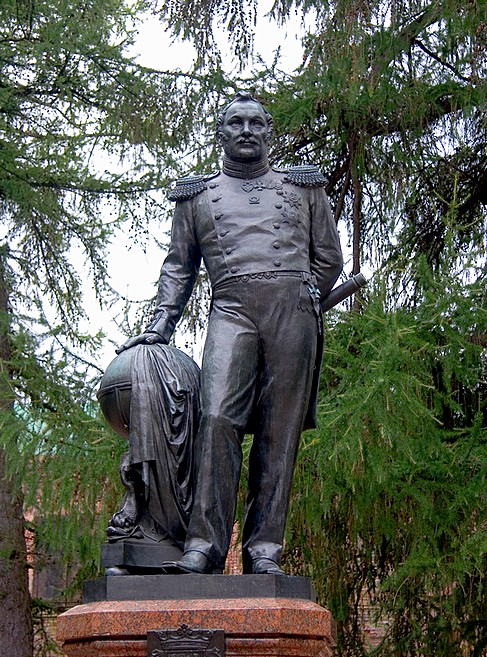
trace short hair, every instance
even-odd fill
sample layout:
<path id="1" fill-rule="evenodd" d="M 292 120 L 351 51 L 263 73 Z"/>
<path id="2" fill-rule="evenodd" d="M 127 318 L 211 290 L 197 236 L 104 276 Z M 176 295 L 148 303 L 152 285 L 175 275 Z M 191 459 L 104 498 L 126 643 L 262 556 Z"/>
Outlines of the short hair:
<path id="1" fill-rule="evenodd" d="M 243 91 L 238 91 L 234 98 L 225 106 L 217 118 L 216 127 L 216 136 L 220 133 L 226 114 L 232 105 L 238 102 L 252 102 L 258 104 L 263 110 L 266 120 L 269 132 L 269 136 L 272 136 L 273 132 L 273 119 L 270 113 L 265 108 L 250 92 L 242 90 Z"/>

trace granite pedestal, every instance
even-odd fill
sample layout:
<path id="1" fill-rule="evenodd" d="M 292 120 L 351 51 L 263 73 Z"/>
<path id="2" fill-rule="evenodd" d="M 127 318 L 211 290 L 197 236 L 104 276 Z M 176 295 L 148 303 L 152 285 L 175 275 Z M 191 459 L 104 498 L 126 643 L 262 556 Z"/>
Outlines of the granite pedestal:
<path id="1" fill-rule="evenodd" d="M 225 634 L 225 657 L 331 657 L 334 644 L 334 625 L 330 612 L 315 603 L 312 585 L 306 578 L 269 575 L 155 575 L 111 577 L 86 583 L 83 603 L 59 616 L 57 626 L 58 638 L 67 657 L 147 657 L 147 632 L 157 630 L 176 630 L 182 626 L 197 630 L 223 630 Z"/>

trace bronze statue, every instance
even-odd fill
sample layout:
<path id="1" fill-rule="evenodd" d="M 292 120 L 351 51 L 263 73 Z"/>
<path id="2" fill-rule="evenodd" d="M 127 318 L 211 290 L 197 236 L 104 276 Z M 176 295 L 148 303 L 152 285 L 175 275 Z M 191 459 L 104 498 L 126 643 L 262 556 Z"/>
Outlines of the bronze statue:
<path id="1" fill-rule="evenodd" d="M 154 317 L 144 333 L 127 341 L 121 351 L 139 344 L 167 343 L 187 303 L 203 259 L 212 285 L 212 302 L 201 373 L 201 415 L 194 445 L 195 476 L 192 507 L 182 558 L 162 564 L 167 573 L 222 573 L 231 538 L 242 459 L 241 443 L 246 432 L 254 435 L 249 462 L 249 481 L 243 535 L 243 573 L 281 573 L 280 558 L 294 466 L 301 430 L 315 426 L 315 410 L 323 336 L 320 301 L 330 292 L 343 267 L 338 234 L 324 188 L 324 177 L 316 167 L 308 165 L 284 169 L 272 168 L 267 160 L 272 134 L 272 117 L 249 93 L 240 92 L 219 117 L 216 136 L 224 151 L 222 172 L 179 179 L 170 196 L 176 203 L 169 251 L 162 267 Z"/>

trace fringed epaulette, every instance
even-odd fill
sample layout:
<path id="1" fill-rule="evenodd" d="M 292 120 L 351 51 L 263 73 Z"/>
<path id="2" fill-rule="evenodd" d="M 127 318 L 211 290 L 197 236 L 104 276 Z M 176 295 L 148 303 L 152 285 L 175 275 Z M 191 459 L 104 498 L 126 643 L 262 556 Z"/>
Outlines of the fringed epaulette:
<path id="1" fill-rule="evenodd" d="M 326 179 L 320 170 L 314 165 L 300 165 L 289 167 L 286 172 L 285 180 L 291 183 L 299 186 L 309 188 L 322 187 L 326 184 Z"/>
<path id="2" fill-rule="evenodd" d="M 184 177 L 177 180 L 174 185 L 169 194 L 169 200 L 174 201 L 180 201 L 189 200 L 193 198 L 203 191 L 207 189 L 207 182 L 218 175 L 219 171 L 215 173 Z"/>

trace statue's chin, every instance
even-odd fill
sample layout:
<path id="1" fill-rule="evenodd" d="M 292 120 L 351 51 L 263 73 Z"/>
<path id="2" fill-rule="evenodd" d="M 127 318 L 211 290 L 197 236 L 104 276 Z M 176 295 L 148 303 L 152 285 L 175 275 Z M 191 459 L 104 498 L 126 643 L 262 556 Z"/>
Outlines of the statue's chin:
<path id="1" fill-rule="evenodd" d="M 238 163 L 245 164 L 249 164 L 261 161 L 262 159 L 262 154 L 257 154 L 253 153 L 250 149 L 245 149 L 227 159 L 231 161 Z"/>

